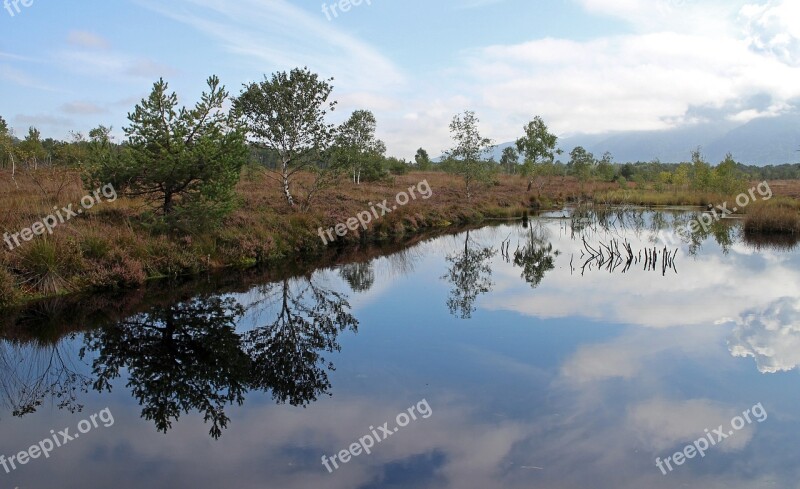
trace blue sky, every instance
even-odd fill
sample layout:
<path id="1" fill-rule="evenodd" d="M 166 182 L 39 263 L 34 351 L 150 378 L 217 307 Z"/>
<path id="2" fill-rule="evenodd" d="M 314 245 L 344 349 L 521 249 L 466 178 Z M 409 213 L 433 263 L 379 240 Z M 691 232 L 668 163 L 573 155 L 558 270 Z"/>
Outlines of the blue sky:
<path id="1" fill-rule="evenodd" d="M 66 138 L 70 130 L 85 131 L 101 123 L 113 126 L 119 138 L 128 113 L 159 77 L 164 77 L 185 103 L 194 103 L 210 74 L 218 74 L 234 95 L 244 83 L 276 71 L 303 65 L 335 81 L 334 98 L 340 102 L 333 123 L 359 108 L 372 110 L 378 118 L 379 133 L 392 154 L 409 158 L 420 145 L 436 155 L 450 145 L 447 124 L 454 114 L 469 108 L 478 112 L 484 133 L 500 143 L 516 138 L 525 122 L 540 114 L 559 135 L 629 130 L 664 129 L 722 118 L 739 122 L 796 111 L 800 95 L 800 2 L 789 0 L 544 0 L 371 0 L 335 16 L 324 13 L 321 5 L 335 2 L 270 0 L 131 0 L 63 2 L 36 0 L 28 7 L 0 11 L 0 112 L 20 136 L 33 124 L 46 136 Z"/>

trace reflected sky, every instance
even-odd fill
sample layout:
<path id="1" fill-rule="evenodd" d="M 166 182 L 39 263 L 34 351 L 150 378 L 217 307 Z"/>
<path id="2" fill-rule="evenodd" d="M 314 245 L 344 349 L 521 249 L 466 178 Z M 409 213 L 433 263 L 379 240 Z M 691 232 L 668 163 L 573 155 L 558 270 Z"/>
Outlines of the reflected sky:
<path id="1" fill-rule="evenodd" d="M 6 475 L 0 470 L 0 485 L 22 489 L 51 487 L 334 488 L 557 488 L 798 487 L 800 376 L 800 254 L 788 246 L 754 246 L 742 238 L 738 223 L 675 246 L 675 270 L 647 269 L 640 251 L 664 248 L 655 231 L 673 228 L 688 217 L 637 212 L 623 216 L 581 216 L 582 221 L 549 217 L 523 225 L 494 226 L 430 240 L 401 252 L 257 286 L 247 291 L 225 289 L 147 309 L 89 334 L 78 332 L 50 346 L 11 336 L 2 342 L 3 410 L 0 414 L 0 453 L 9 456 L 108 406 L 116 421 Z M 759 402 L 770 415 L 664 477 L 655 465 L 656 457 L 665 458 Z M 434 411 L 429 419 L 419 419 L 330 475 L 320 457 L 335 454 L 424 397 Z M 210 435 L 197 392 L 229 392 L 234 377 L 243 399 L 223 408 L 228 421 L 217 439 Z M 62 398 L 45 389 L 63 386 L 58 376 L 71 371 L 75 383 L 98 380 L 97 360 L 112 388 L 73 393 L 82 413 L 58 408 Z M 192 397 L 166 431 L 142 413 L 145 407 L 165 405 L 183 378 Z M 594 249 L 630 249 L 636 260 L 629 268 L 584 267 L 588 245 Z M 33 395 L 43 401 L 22 418 L 12 414 Z M 182 315 L 194 317 L 166 333 L 169 323 Z M 237 305 L 231 314 L 217 309 L 229 302 Z M 23 390 L 32 384 L 45 390 L 35 395 Z M 180 372 L 166 387 L 156 381 Z M 147 357 L 154 350 L 165 359 Z"/>

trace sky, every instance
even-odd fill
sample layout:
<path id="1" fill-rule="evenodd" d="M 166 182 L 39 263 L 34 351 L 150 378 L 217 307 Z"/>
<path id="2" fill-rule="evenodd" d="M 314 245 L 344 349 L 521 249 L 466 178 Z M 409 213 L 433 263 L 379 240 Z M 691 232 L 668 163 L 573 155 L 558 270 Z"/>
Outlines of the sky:
<path id="1" fill-rule="evenodd" d="M 525 123 L 539 114 L 558 136 L 640 130 L 659 130 L 718 121 L 745 123 L 753 119 L 798 112 L 800 101 L 800 1 L 789 0 L 364 0 L 344 11 L 338 1 L 236 0 L 98 0 L 64 1 L 28 0 L 7 0 L 0 12 L 0 113 L 21 137 L 34 125 L 47 137 L 69 139 L 71 130 L 84 133 L 100 124 L 113 126 L 116 138 L 121 140 L 128 114 L 162 76 L 187 106 L 196 103 L 209 76 L 216 73 L 234 97 L 242 86 L 272 73 L 305 66 L 326 78 L 334 78 L 332 98 L 339 102 L 330 122 L 339 124 L 355 109 L 372 110 L 378 119 L 378 136 L 386 142 L 389 154 L 410 159 L 421 146 L 436 156 L 451 146 L 448 125 L 455 114 L 471 109 L 479 115 L 483 135 L 501 143 L 518 138 Z"/>

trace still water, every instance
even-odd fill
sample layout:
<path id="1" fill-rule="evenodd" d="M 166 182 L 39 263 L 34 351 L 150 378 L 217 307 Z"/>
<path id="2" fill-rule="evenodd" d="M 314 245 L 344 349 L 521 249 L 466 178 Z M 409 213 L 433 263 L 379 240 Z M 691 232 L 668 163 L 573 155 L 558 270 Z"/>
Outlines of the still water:
<path id="1" fill-rule="evenodd" d="M 522 223 L 492 226 L 428 240 L 402 250 L 297 275 L 286 273 L 260 278 L 248 272 L 184 284 L 163 284 L 131 294 L 56 300 L 4 317 L 0 354 L 0 461 L 0 488 L 370 488 L 800 488 L 800 288 L 800 256 L 792 242 L 765 242 L 745 237 L 734 219 L 682 242 L 658 241 L 696 216 L 696 212 L 624 210 L 599 212 L 565 210 Z"/>

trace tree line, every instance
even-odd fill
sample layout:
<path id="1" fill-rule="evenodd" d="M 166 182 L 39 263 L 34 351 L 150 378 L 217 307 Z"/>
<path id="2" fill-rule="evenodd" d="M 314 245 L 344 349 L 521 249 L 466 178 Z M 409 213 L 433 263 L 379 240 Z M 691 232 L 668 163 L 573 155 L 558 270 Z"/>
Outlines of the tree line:
<path id="1" fill-rule="evenodd" d="M 193 107 L 179 107 L 177 95 L 162 78 L 153 85 L 151 93 L 130 111 L 123 141 L 115 142 L 110 127 L 100 125 L 85 135 L 72 132 L 69 142 L 42 138 L 40 132 L 32 126 L 22 140 L 14 136 L 5 120 L 0 117 L 0 166 L 14 170 L 56 166 L 79 168 L 88 187 L 111 183 L 124 196 L 145 199 L 153 215 L 177 225 L 202 219 L 204 223 L 218 222 L 235 206 L 235 187 L 246 164 L 262 167 L 281 189 L 286 205 L 300 212 L 309 210 L 321 190 L 346 180 L 355 185 L 413 171 L 447 171 L 462 178 L 467 199 L 502 173 L 522 176 L 527 184 L 527 190 L 540 192 L 555 176 L 573 176 L 583 183 L 592 181 L 617 182 L 626 189 L 629 182 L 661 189 L 668 188 L 726 192 L 735 190 L 747 179 L 800 178 L 800 165 L 758 168 L 739 164 L 730 155 L 716 167 L 705 161 L 699 149 L 685 163 L 665 164 L 657 161 L 617 164 L 609 152 L 598 158 L 580 145 L 565 155 L 557 147 L 558 139 L 538 115 L 523 127 L 516 144 L 504 149 L 499 162 L 489 156 L 495 144 L 480 133 L 478 116 L 470 110 L 456 115 L 449 124 L 454 145 L 435 163 L 425 149 L 419 148 L 413 162 L 387 156 L 386 144 L 376 137 L 377 120 L 370 110 L 356 110 L 339 126 L 327 121 L 338 104 L 332 97 L 333 79 L 325 79 L 303 67 L 287 72 L 278 72 L 243 86 L 238 96 L 231 96 L 215 75 L 207 79 L 207 88 Z"/>

